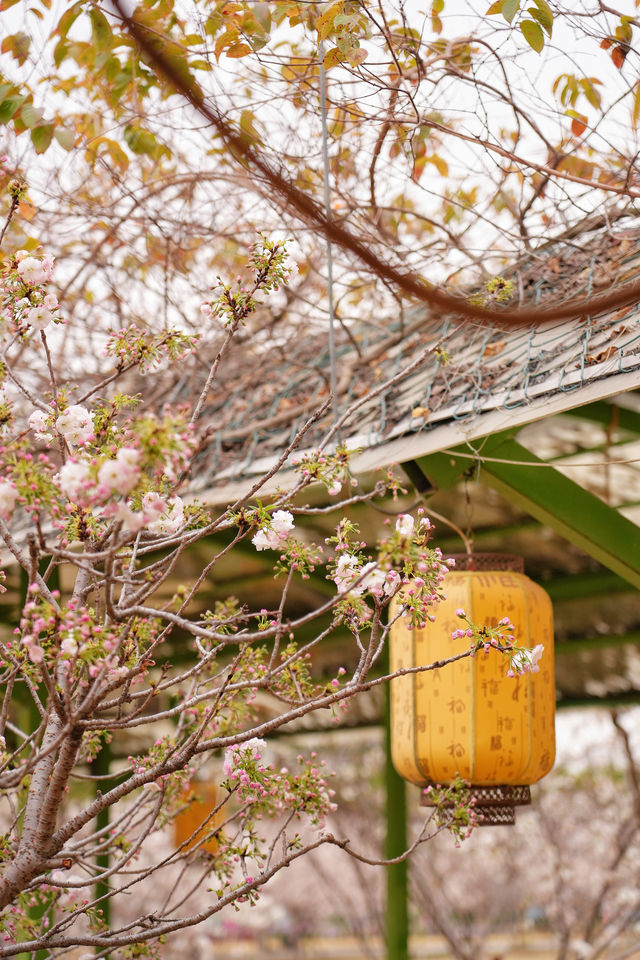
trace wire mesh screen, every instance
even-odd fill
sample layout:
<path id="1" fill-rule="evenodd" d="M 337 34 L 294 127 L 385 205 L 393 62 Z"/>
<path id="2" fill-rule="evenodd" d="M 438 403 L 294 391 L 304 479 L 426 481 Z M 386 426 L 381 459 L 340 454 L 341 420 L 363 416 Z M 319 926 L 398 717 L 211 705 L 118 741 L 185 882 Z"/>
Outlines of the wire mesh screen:
<path id="1" fill-rule="evenodd" d="M 469 422 L 492 410 L 514 410 L 548 398 L 572 394 L 570 406 L 576 406 L 580 389 L 595 381 L 640 369 L 640 312 L 636 304 L 603 315 L 519 328 L 500 325 L 500 306 L 496 305 L 496 324 L 491 327 L 450 317 L 434 317 L 424 308 L 415 308 L 403 318 L 389 316 L 387 324 L 355 324 L 337 340 L 338 409 L 343 412 L 355 401 L 364 401 L 341 434 L 353 447 L 374 447 L 399 436 L 431 430 L 446 422 Z M 207 411 L 211 439 L 201 458 L 197 481 L 200 488 L 258 473 L 277 456 L 329 396 L 330 366 L 327 329 L 316 329 L 274 342 L 240 340 L 230 352 Z M 551 245 L 542 253 L 532 254 L 509 272 L 515 294 L 509 305 L 554 303 L 598 293 L 632 279 L 640 273 L 639 231 L 626 229 L 616 235 L 602 230 L 573 242 Z M 316 446 L 331 424 L 331 405 L 305 435 L 303 447 Z M 443 349 L 429 352 L 413 373 L 403 377 L 403 371 L 426 348 L 439 346 Z M 178 400 L 186 385 L 187 373 L 169 389 L 167 399 Z M 397 374 L 398 381 L 385 386 Z"/>

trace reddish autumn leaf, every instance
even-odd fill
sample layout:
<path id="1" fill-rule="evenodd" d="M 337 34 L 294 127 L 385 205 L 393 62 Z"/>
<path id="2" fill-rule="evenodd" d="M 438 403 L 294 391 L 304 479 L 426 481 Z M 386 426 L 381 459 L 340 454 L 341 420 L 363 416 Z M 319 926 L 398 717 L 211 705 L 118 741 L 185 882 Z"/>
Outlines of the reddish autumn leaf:
<path id="1" fill-rule="evenodd" d="M 586 118 L 584 120 L 574 117 L 571 124 L 571 130 L 573 134 L 577 137 L 582 135 L 586 129 Z"/>
<path id="2" fill-rule="evenodd" d="M 614 65 L 619 69 L 621 69 L 625 61 L 627 55 L 630 49 L 628 45 L 624 44 L 620 44 L 613 49 L 611 55 Z"/>

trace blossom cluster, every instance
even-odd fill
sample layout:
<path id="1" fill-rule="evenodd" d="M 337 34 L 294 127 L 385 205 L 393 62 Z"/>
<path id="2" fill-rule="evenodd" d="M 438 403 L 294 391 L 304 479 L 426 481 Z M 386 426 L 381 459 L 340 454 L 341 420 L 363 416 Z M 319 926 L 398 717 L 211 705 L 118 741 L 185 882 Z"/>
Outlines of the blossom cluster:
<path id="1" fill-rule="evenodd" d="M 451 633 L 452 640 L 467 639 L 471 641 L 471 655 L 482 649 L 486 652 L 492 649 L 499 651 L 507 659 L 507 676 L 511 678 L 519 675 L 538 672 L 539 668 L 538 664 L 544 651 L 544 644 L 537 644 L 531 649 L 517 646 L 515 640 L 516 628 L 507 616 L 500 619 L 495 627 L 484 626 L 480 628 L 472 622 L 463 608 L 457 608 L 456 615 L 467 623 L 467 627 L 459 628 Z"/>
<path id="2" fill-rule="evenodd" d="M 444 578 L 455 562 L 451 559 L 444 559 L 439 548 L 431 549 L 427 545 L 432 525 L 419 509 L 417 521 L 411 514 L 399 514 L 392 535 L 381 542 L 377 561 L 363 554 L 366 544 L 360 540 L 357 526 L 348 520 L 341 521 L 334 536 L 326 541 L 334 546 L 334 554 L 329 563 L 329 577 L 335 584 L 339 595 L 353 612 L 357 604 L 356 617 L 362 622 L 370 616 L 370 607 L 355 602 L 366 595 L 380 603 L 388 601 L 402 589 L 404 610 L 412 626 L 423 626 L 426 620 L 433 620 L 432 606 L 441 598 Z M 293 569 L 304 571 L 306 561 L 311 570 L 318 559 L 317 555 L 309 556 L 296 539 L 294 517 L 289 510 L 277 510 L 271 515 L 263 515 L 252 542 L 258 551 L 270 549 L 284 551 L 281 557 L 283 563 L 289 562 Z"/>
<path id="3" fill-rule="evenodd" d="M 336 810 L 337 806 L 333 799 L 335 795 L 321 769 L 326 763 L 317 761 L 315 751 L 308 762 L 299 754 L 297 760 L 300 770 L 293 774 L 284 766 L 277 772 L 273 764 L 265 761 L 264 754 L 268 746 L 263 739 L 252 738 L 243 743 L 232 745 L 225 750 L 223 768 L 229 789 L 235 789 L 241 802 L 249 808 L 255 804 L 261 809 L 268 809 L 271 813 L 292 812 L 309 814 L 313 824 L 320 828 L 324 826 L 327 815 Z"/>
<path id="4" fill-rule="evenodd" d="M 257 240 L 251 246 L 247 268 L 253 275 L 251 283 L 241 276 L 236 276 L 235 285 L 225 284 L 218 276 L 216 285 L 212 289 L 214 294 L 200 305 L 200 312 L 204 319 L 218 318 L 225 326 L 231 326 L 243 322 L 259 303 L 255 296 L 260 290 L 269 293 L 279 289 L 281 285 L 287 283 L 297 271 L 297 266 L 288 259 L 287 242 L 272 241 L 260 234 Z"/>
<path id="5" fill-rule="evenodd" d="M 454 838 L 456 846 L 460 846 L 463 841 L 469 838 L 474 829 L 481 819 L 475 809 L 477 799 L 473 795 L 469 783 L 457 775 L 455 779 L 451 784 L 444 786 L 440 784 L 432 784 L 426 787 L 423 792 L 429 806 L 436 807 L 434 812 L 436 824 L 440 829 L 446 829 Z"/>
<path id="6" fill-rule="evenodd" d="M 292 458 L 291 463 L 306 482 L 319 481 L 324 484 L 330 496 L 339 496 L 346 482 L 351 486 L 357 486 L 357 480 L 353 478 L 348 479 L 347 467 L 352 452 L 340 446 L 335 454 L 321 453 L 307 453 L 300 457 Z"/>
<path id="7" fill-rule="evenodd" d="M 358 556 L 351 553 L 345 552 L 338 556 L 332 578 L 336 585 L 339 593 L 360 596 L 367 591 L 376 597 L 381 598 L 393 596 L 402 582 L 400 576 L 396 570 L 392 569 L 386 571 L 378 567 L 377 563 L 373 561 L 362 564 Z"/>
<path id="8" fill-rule="evenodd" d="M 294 520 L 292 514 L 286 510 L 277 510 L 273 514 L 270 520 L 262 526 L 252 538 L 252 542 L 258 551 L 268 550 L 266 549 L 278 550 L 282 549 L 284 543 L 291 534 L 294 528 Z"/>
<path id="9" fill-rule="evenodd" d="M 151 536 L 172 536 L 183 528 L 187 520 L 182 499 L 176 495 L 170 496 L 149 487 L 175 482 L 186 466 L 196 443 L 193 434 L 175 414 L 160 420 L 152 417 L 143 418 L 124 431 L 116 431 L 111 425 L 105 442 L 104 414 L 100 408 L 93 411 L 80 404 L 70 404 L 60 412 L 52 405 L 48 411 L 37 409 L 29 416 L 29 427 L 36 440 L 51 446 L 57 436 L 65 448 L 64 460 L 57 471 L 49 456 L 41 452 L 37 462 L 29 452 L 7 460 L 8 474 L 0 478 L 0 518 L 9 519 L 19 501 L 38 510 L 46 509 L 54 518 L 61 513 L 57 498 L 62 498 L 62 510 L 72 514 L 77 506 L 93 511 L 96 516 L 119 521 L 125 530 L 135 532 L 145 529 Z"/>
<path id="10" fill-rule="evenodd" d="M 42 596 L 40 587 L 36 582 L 29 585 L 27 601 L 23 608 L 19 626 L 14 631 L 20 647 L 24 649 L 32 664 L 42 663 L 49 651 L 56 662 L 68 663 L 79 661 L 86 664 L 88 677 L 95 678 L 101 671 L 105 672 L 107 681 L 119 680 L 128 673 L 127 666 L 122 663 L 118 655 L 121 640 L 119 635 L 97 622 L 92 611 L 84 607 L 77 607 L 72 599 L 61 612 Z M 54 600 L 59 599 L 59 592 L 53 591 Z"/>
<path id="11" fill-rule="evenodd" d="M 26 250 L 19 250 L 10 262 L 8 271 L 4 275 L 0 284 L 0 294 L 2 307 L 0 315 L 3 321 L 10 324 L 14 330 L 22 331 L 29 327 L 35 330 L 44 330 L 51 322 L 60 320 L 57 310 L 59 305 L 55 294 L 47 290 L 53 272 L 54 258 L 48 255 L 41 257 L 34 256 Z"/>
<path id="12" fill-rule="evenodd" d="M 104 352 L 106 356 L 112 356 L 122 369 L 135 365 L 143 373 L 158 368 L 165 359 L 175 362 L 182 359 L 194 350 L 199 338 L 174 329 L 168 329 L 154 335 L 142 329 L 133 321 L 128 326 L 118 329 L 110 329 Z"/>

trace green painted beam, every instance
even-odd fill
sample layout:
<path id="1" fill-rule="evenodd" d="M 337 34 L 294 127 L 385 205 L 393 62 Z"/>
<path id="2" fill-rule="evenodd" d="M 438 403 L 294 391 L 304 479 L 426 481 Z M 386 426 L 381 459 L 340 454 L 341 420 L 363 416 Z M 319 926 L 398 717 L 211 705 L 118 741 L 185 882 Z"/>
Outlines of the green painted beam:
<path id="1" fill-rule="evenodd" d="M 634 586 L 640 589 L 640 529 L 617 511 L 543 461 L 513 439 L 514 431 L 487 438 L 480 446 L 482 455 L 488 459 L 482 461 L 478 479 L 493 488 L 508 500 L 554 530 Z M 455 450 L 451 455 L 437 454 L 416 461 L 426 476 L 438 486 L 455 484 L 457 477 L 469 469 L 469 459 L 455 456 Z"/>
<path id="2" fill-rule="evenodd" d="M 626 693 L 617 693 L 602 697 L 573 697 L 561 698 L 556 701 L 556 709 L 559 710 L 581 707 L 602 707 L 607 709 L 635 705 L 640 703 L 640 691 L 630 691 Z"/>
<path id="3" fill-rule="evenodd" d="M 627 580 L 607 570 L 603 570 L 593 573 L 588 573 L 571 576 L 564 576 L 554 577 L 549 580 L 539 580 L 540 585 L 544 588 L 554 602 L 568 601 L 583 598 L 593 599 L 603 595 L 609 596 L 614 593 L 625 593 L 633 589 Z"/>
<path id="4" fill-rule="evenodd" d="M 640 413 L 606 401 L 601 400 L 565 411 L 562 415 L 567 415 L 601 425 L 606 428 L 611 426 L 615 429 L 625 431 L 640 437 Z"/>
<path id="5" fill-rule="evenodd" d="M 555 645 L 555 652 L 557 656 L 564 655 L 571 656 L 579 652 L 629 645 L 640 645 L 640 631 L 631 631 L 624 634 L 601 635 L 557 641 Z"/>

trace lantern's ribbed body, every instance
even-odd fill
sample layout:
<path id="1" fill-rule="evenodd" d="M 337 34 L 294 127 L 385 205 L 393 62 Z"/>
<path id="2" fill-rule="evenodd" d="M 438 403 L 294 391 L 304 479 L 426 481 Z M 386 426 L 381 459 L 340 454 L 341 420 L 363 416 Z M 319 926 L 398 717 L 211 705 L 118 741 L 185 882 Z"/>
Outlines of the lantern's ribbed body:
<path id="1" fill-rule="evenodd" d="M 463 639 L 451 640 L 451 632 L 466 626 L 454 611 L 462 607 L 474 624 L 494 626 L 507 615 L 515 626 L 515 644 L 529 649 L 541 642 L 545 647 L 538 672 L 507 678 L 507 664 L 499 652 L 490 649 L 437 670 L 407 675 L 391 681 L 392 756 L 395 767 L 402 777 L 418 785 L 453 782 L 457 774 L 476 785 L 528 785 L 536 782 L 551 769 L 555 757 L 553 642 L 552 604 L 546 592 L 522 574 L 506 571 L 461 571 L 448 574 L 445 584 L 446 599 L 435 608 L 436 622 L 413 632 L 400 618 L 391 629 L 390 670 L 429 664 L 465 650 L 470 642 Z"/>

